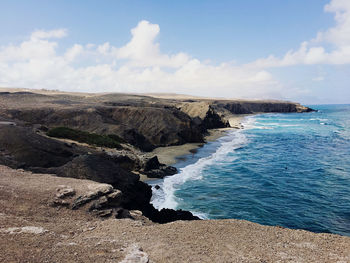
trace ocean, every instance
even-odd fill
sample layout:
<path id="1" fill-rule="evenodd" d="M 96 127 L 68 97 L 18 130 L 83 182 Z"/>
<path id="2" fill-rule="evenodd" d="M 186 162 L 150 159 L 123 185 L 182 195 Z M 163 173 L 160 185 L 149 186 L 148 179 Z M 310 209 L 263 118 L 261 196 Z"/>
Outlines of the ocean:
<path id="1" fill-rule="evenodd" d="M 311 105 L 318 112 L 280 114 L 276 113 L 248 116 L 243 121 L 244 129 L 227 131 L 226 135 L 216 141 L 207 143 L 194 154 L 183 156 L 176 165 L 180 173 L 162 180 L 152 181 L 151 186 L 159 185 L 160 189 L 153 188 L 152 202 L 156 208 L 168 208 L 189 210 L 204 219 L 242 219 L 266 225 L 275 225 L 296 229 L 303 229 L 315 232 L 335 233 L 350 236 L 350 105 Z"/>

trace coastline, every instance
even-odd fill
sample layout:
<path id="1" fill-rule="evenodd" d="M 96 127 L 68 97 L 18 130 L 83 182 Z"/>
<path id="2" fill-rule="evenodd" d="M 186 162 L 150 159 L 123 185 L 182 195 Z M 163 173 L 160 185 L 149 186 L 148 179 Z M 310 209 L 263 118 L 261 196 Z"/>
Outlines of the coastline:
<path id="1" fill-rule="evenodd" d="M 57 193 L 56 188 L 60 185 L 72 187 L 76 192 L 76 196 L 88 194 L 91 189 L 97 189 L 106 185 L 87 180 L 59 177 L 47 174 L 37 174 L 21 170 L 17 170 L 4 166 L 0 166 L 0 184 L 3 188 L 0 195 L 5 202 L 1 202 L 0 225 L 0 262 L 84 262 L 219 262 L 348 262 L 350 258 L 350 238 L 336 234 L 318 233 L 302 230 L 289 229 L 277 226 L 267 226 L 243 220 L 228 219 L 224 220 L 178 221 L 166 224 L 154 224 L 142 216 L 139 211 L 130 211 L 136 219 L 117 219 L 111 218 L 102 220 L 96 217 L 82 209 L 75 210 L 53 207 L 47 204 Z"/>
<path id="2" fill-rule="evenodd" d="M 243 220 L 194 220 L 177 213 L 183 213 L 187 211 L 165 209 L 162 214 L 149 209 L 149 197 L 151 189 L 131 173 L 139 163 L 131 158 L 136 155 L 145 153 L 131 147 L 123 149 L 115 157 L 122 167 L 114 166 L 115 161 L 105 157 L 104 149 L 74 143 L 76 142 L 54 140 L 39 133 L 35 118 L 29 127 L 17 119 L 18 126 L 0 125 L 3 131 L 2 140 L 7 147 L 9 142 L 17 142 L 15 146 L 7 148 L 15 161 L 23 145 L 30 145 L 25 153 L 38 157 L 38 152 L 33 153 L 33 149 L 42 153 L 45 158 L 34 158 L 48 160 L 48 149 L 53 149 L 51 160 L 56 160 L 59 153 L 73 152 L 74 160 L 66 160 L 69 156 L 59 155 L 65 162 L 65 170 L 43 169 L 31 172 L 0 165 L 1 210 L 0 217 L 0 249 L 5 252 L 0 255 L 0 261 L 31 261 L 35 256 L 36 262 L 57 261 L 116 262 L 140 255 L 146 258 L 143 262 L 191 262 L 195 261 L 208 262 L 275 262 L 296 261 L 325 262 L 346 261 L 350 260 L 350 237 L 333 234 L 319 234 L 308 231 L 284 228 L 279 226 L 266 226 Z M 182 156 L 196 152 L 204 143 L 200 143 L 158 149 L 161 160 L 176 163 Z M 209 130 L 206 142 L 214 141 L 229 133 L 236 133 L 233 129 L 240 129 L 242 118 L 249 115 L 235 115 L 233 119 L 222 116 L 222 120 L 228 120 L 233 127 Z M 95 112 L 82 110 L 81 121 L 92 120 L 93 125 L 100 128 L 99 118 L 93 119 Z M 159 224 L 149 220 L 155 215 L 164 218 L 173 217 L 165 224 Z M 9 94 L 4 94 L 3 102 L 10 107 Z M 183 174 L 168 177 L 169 180 L 183 178 Z M 197 167 L 187 170 L 187 175 L 192 176 Z M 68 112 L 75 112 L 77 106 L 72 105 Z M 164 117 L 171 115 L 171 111 L 166 108 Z M 143 116 L 148 116 L 149 110 L 142 109 Z M 159 108 L 156 108 L 154 118 L 158 117 Z M 24 160 L 34 167 L 33 160 Z M 158 125 L 159 119 L 154 119 L 154 126 Z M 216 144 L 222 143 L 226 138 L 221 138 Z M 10 156 L 6 151 L 2 151 L 5 157 Z M 80 204 L 78 209 L 73 209 L 73 205 Z M 103 123 L 104 127 L 110 127 L 110 123 Z M 66 178 L 62 172 L 70 172 Z M 133 121 L 133 127 L 137 127 L 138 123 Z M 96 127 L 85 124 L 85 128 Z M 57 112 L 62 113 L 57 105 Z M 148 127 L 141 131 L 148 132 Z M 81 200 L 88 201 L 82 205 Z M 230 144 L 226 149 L 232 149 Z M 195 157 L 200 157 L 201 151 Z M 155 156 L 152 151 L 149 156 Z M 124 116 L 134 116 L 130 114 Z"/>
<path id="3" fill-rule="evenodd" d="M 159 147 L 155 149 L 150 153 L 157 156 L 160 162 L 169 165 L 173 165 L 178 162 L 179 158 L 183 156 L 191 154 L 195 154 L 197 150 L 208 142 L 214 141 L 224 136 L 227 131 L 235 129 L 242 129 L 244 128 L 241 123 L 245 116 L 251 116 L 250 114 L 248 115 L 243 115 L 231 116 L 228 119 L 231 127 L 226 128 L 222 128 L 212 129 L 208 130 L 209 134 L 205 136 L 205 143 L 188 143 L 181 145 L 163 147 Z M 142 180 L 145 181 L 152 180 L 152 178 L 146 178 L 142 177 Z"/>

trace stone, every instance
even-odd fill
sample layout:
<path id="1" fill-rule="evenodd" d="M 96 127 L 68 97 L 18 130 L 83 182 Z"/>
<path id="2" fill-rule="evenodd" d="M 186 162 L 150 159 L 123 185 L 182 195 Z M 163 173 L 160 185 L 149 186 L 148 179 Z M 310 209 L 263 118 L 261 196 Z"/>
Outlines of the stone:
<path id="1" fill-rule="evenodd" d="M 160 165 L 159 161 L 157 156 L 153 156 L 155 157 L 150 158 L 145 161 L 144 170 L 145 171 L 149 171 L 155 169 L 159 169 Z"/>
<path id="2" fill-rule="evenodd" d="M 111 209 L 106 209 L 104 210 L 96 210 L 95 213 L 97 216 L 102 217 L 109 217 L 113 214 L 113 210 Z"/>
<path id="3" fill-rule="evenodd" d="M 66 186 L 62 185 L 64 186 L 59 186 L 57 189 L 56 197 L 60 199 L 65 199 L 63 198 L 74 196 L 76 193 L 76 191 L 72 188 L 68 186 Z"/>
<path id="4" fill-rule="evenodd" d="M 128 219 L 133 219 L 133 218 L 130 213 L 129 210 L 121 208 L 120 208 L 116 210 L 116 213 L 115 218 L 119 219 L 130 218 Z"/>
<path id="5" fill-rule="evenodd" d="M 99 210 L 106 206 L 108 204 L 108 200 L 106 196 L 104 196 L 100 197 L 97 201 L 96 199 L 92 204 L 89 209 L 89 211 L 95 210 Z"/>
<path id="6" fill-rule="evenodd" d="M 61 206 L 64 207 L 68 207 L 70 206 L 70 202 L 66 200 L 63 200 L 59 198 L 55 198 L 49 205 L 53 207 L 57 207 Z"/>
<path id="7" fill-rule="evenodd" d="M 126 256 L 120 263 L 147 263 L 151 262 L 149 260 L 148 254 L 144 252 L 142 248 L 134 244 L 127 249 L 128 253 Z"/>
<path id="8" fill-rule="evenodd" d="M 143 172 L 149 177 L 152 178 L 164 178 L 165 176 L 169 176 L 173 175 L 177 173 L 177 169 L 176 168 L 171 166 L 162 165 L 157 169 L 155 169 Z"/>

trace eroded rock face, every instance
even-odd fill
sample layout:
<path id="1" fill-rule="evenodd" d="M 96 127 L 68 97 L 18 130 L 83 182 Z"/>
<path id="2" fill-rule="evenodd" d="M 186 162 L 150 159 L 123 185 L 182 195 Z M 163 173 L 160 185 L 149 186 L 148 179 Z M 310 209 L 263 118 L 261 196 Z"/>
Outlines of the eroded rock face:
<path id="1" fill-rule="evenodd" d="M 110 185 L 106 184 L 89 184 L 87 186 L 86 193 L 83 194 L 76 197 L 76 191 L 72 187 L 64 185 L 60 185 L 57 189 L 57 191 L 53 199 L 50 203 L 51 206 L 58 207 L 60 206 L 72 209 L 72 210 L 83 209 L 96 215 L 100 217 L 109 217 L 113 215 L 117 215 L 121 205 L 122 201 L 122 191 L 115 189 Z"/>
<path id="2" fill-rule="evenodd" d="M 98 189 L 89 189 L 88 193 L 84 195 L 76 197 L 72 203 L 70 200 L 75 194 L 74 190 L 61 185 L 55 194 L 55 198 L 52 202 L 52 206 L 59 206 L 70 207 L 77 209 L 90 203 L 90 211 L 95 213 L 100 216 L 106 217 L 115 214 L 115 209 L 120 208 L 128 210 L 140 210 L 146 216 L 152 220 L 164 221 L 159 214 L 160 212 L 153 207 L 150 203 L 152 192 L 151 187 L 139 180 L 139 176 L 127 169 L 138 167 L 142 170 L 144 164 L 139 160 L 134 160 L 130 157 L 126 156 L 112 156 L 105 153 L 94 152 L 88 153 L 89 149 L 77 146 L 73 147 L 65 143 L 38 134 L 28 127 L 12 126 L 6 125 L 0 127 L 0 145 L 2 150 L 0 153 L 0 164 L 8 165 L 14 168 L 22 168 L 40 173 L 50 173 L 62 177 L 67 177 L 81 179 L 87 179 L 102 183 Z M 170 213 L 165 217 L 168 222 L 180 219 L 187 219 L 181 214 Z M 149 168 L 158 167 L 158 169 L 148 170 L 151 173 L 167 167 L 158 163 L 156 157 L 154 160 L 155 166 L 149 165 Z M 122 191 L 122 195 L 118 192 Z"/>
<path id="3" fill-rule="evenodd" d="M 120 106 L 118 107 L 76 108 L 71 108 L 55 109 L 49 108 L 13 109 L 1 110 L 0 115 L 8 118 L 27 122 L 33 124 L 39 123 L 48 127 L 56 127 L 60 126 L 67 127 L 74 129 L 102 134 L 116 134 L 120 136 L 128 142 L 144 151 L 150 151 L 159 146 L 177 145 L 189 142 L 203 142 L 203 136 L 197 124 L 187 115 L 175 108 L 134 107 L 128 106 Z"/>
<path id="4" fill-rule="evenodd" d="M 38 167 L 47 168 L 60 166 L 72 160 L 79 151 L 73 149 L 69 146 L 63 143 L 48 139 L 35 133 L 29 128 L 22 127 L 18 126 L 0 125 L 0 163 L 15 168 L 23 168 Z"/>
<path id="5" fill-rule="evenodd" d="M 280 101 L 248 101 L 212 100 L 201 101 L 197 100 L 196 101 L 184 102 L 179 104 L 179 109 L 193 118 L 193 120 L 199 117 L 204 133 L 206 129 L 230 127 L 229 121 L 228 120 L 231 116 L 239 114 L 267 113 L 272 112 L 287 113 L 296 112 L 300 113 L 313 111 L 313 109 L 303 106 L 297 103 Z"/>
<path id="6" fill-rule="evenodd" d="M 57 176 L 92 180 L 98 182 L 110 184 L 116 187 L 122 191 L 139 180 L 139 176 L 135 174 L 121 168 L 119 164 L 113 161 L 112 157 L 105 154 L 84 154 L 75 158 L 71 161 L 62 166 L 57 168 L 55 172 Z"/>

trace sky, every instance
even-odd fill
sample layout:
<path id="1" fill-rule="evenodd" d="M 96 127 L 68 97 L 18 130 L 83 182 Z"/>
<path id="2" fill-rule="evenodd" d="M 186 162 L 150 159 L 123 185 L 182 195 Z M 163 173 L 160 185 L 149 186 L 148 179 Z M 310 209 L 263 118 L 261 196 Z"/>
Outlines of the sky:
<path id="1" fill-rule="evenodd" d="M 350 103 L 350 0 L 220 0 L 179 0 L 175 1 L 155 0 L 136 1 L 132 0 L 99 1 L 85 0 L 70 1 L 66 0 L 0 0 L 0 87 L 7 87 L 89 92 L 177 93 L 211 97 L 257 99 L 280 99 L 296 101 L 306 104 L 337 103 Z"/>

